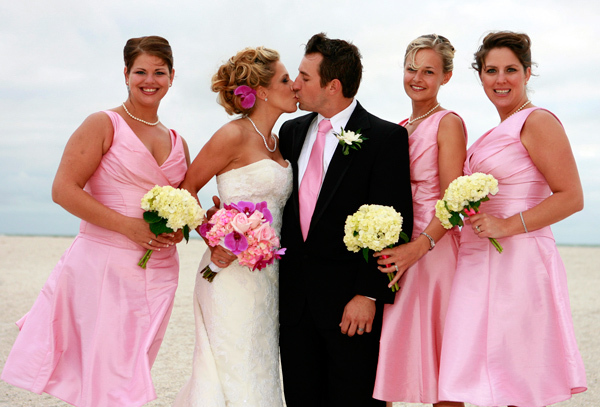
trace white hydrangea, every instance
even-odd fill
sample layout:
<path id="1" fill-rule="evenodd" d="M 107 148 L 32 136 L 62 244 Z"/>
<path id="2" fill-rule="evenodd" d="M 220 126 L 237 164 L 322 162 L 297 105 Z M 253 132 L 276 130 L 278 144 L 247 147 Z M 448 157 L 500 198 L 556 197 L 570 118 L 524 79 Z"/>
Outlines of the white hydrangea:
<path id="1" fill-rule="evenodd" d="M 347 217 L 345 225 L 345 232 L 344 241 L 349 251 L 357 252 L 364 248 L 379 251 L 398 242 L 402 228 L 403 218 L 393 207 L 378 205 L 362 205 L 356 213 Z"/>
<path id="2" fill-rule="evenodd" d="M 187 190 L 174 188 L 170 186 L 159 186 L 157 185 L 142 197 L 141 206 L 144 211 L 154 211 L 162 218 L 167 219 L 167 226 L 175 231 L 182 228 L 187 225 L 192 230 L 201 224 L 205 213 L 196 200 Z"/>

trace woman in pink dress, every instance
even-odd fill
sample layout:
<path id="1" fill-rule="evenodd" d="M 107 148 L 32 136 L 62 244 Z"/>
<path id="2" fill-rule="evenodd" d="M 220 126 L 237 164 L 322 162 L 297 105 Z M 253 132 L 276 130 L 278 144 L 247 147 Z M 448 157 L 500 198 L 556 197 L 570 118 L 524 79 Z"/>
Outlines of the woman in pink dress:
<path id="1" fill-rule="evenodd" d="M 487 34 L 475 56 L 474 68 L 478 71 L 485 93 L 500 114 L 500 124 L 479 138 L 468 150 L 464 170 L 466 175 L 478 172 L 492 174 L 499 182 L 499 192 L 481 205 L 480 214 L 474 215 L 462 230 L 458 264 L 451 293 L 443 342 L 439 390 L 441 399 L 461 401 L 483 406 L 501 406 L 540 407 L 566 400 L 572 395 L 586 390 L 585 370 L 575 340 L 571 317 L 565 270 L 556 247 L 550 225 L 582 209 L 583 195 L 576 165 L 567 136 L 559 120 L 549 111 L 534 106 L 528 98 L 526 86 L 531 74 L 530 38 L 525 34 L 505 32 Z M 489 241 L 490 237 L 496 238 L 504 250 L 500 255 Z"/>
<path id="2" fill-rule="evenodd" d="M 404 62 L 404 89 L 413 102 L 411 117 L 399 123 L 408 129 L 414 216 L 413 236 L 410 242 L 375 254 L 391 257 L 377 260 L 383 273 L 397 271 L 394 282 L 399 280 L 400 289 L 393 304 L 384 306 L 381 342 L 374 397 L 381 400 L 420 403 L 432 403 L 438 406 L 457 406 L 461 403 L 440 402 L 438 395 L 438 378 L 444 320 L 458 252 L 458 230 L 446 231 L 435 216 L 435 205 L 451 181 L 461 175 L 466 152 L 466 130 L 462 119 L 455 113 L 441 107 L 437 99 L 439 89 L 451 79 L 453 67 L 454 48 L 446 38 L 434 34 L 421 36 L 410 43 L 406 51 Z"/>
<path id="3" fill-rule="evenodd" d="M 173 59 L 169 43 L 161 37 L 130 38 L 124 49 L 125 81 L 129 89 L 129 98 L 119 107 L 90 115 L 74 133 L 67 144 L 53 184 L 53 200 L 81 219 L 80 232 L 54 269 L 29 313 L 18 322 L 20 332 L 6 362 L 1 378 L 11 384 L 39 394 L 45 392 L 78 407 L 99 407 L 140 406 L 156 398 L 150 375 L 150 371 L 165 333 L 178 281 L 178 258 L 175 246 L 182 238 L 181 232 L 155 236 L 142 218 L 141 199 L 147 191 L 156 185 L 178 186 L 183 179 L 189 162 L 186 143 L 176 132 L 165 127 L 158 119 L 157 110 L 173 81 Z M 136 264 L 148 249 L 155 250 L 145 270 Z"/>

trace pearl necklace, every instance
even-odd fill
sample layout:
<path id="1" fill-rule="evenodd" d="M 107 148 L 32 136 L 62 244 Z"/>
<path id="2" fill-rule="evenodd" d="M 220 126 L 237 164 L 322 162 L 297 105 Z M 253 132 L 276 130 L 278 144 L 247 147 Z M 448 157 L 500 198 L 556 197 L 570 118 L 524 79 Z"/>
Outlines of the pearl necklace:
<path id="1" fill-rule="evenodd" d="M 132 115 L 128 110 L 125 105 L 125 103 L 122 103 L 122 105 L 126 113 L 133 119 L 150 126 L 155 126 L 159 124 L 160 122 L 160 120 L 158 116 L 157 117 L 158 120 L 154 123 L 151 123 L 147 121 L 143 120 Z"/>
<path id="2" fill-rule="evenodd" d="M 264 144 L 267 150 L 272 153 L 277 149 L 277 140 L 273 134 L 271 132 L 271 138 L 274 142 L 274 146 L 271 150 L 268 145 L 265 137 L 259 130 L 255 124 L 249 116 L 245 116 L 252 124 L 257 133 L 261 136 L 264 142 Z"/>
<path id="3" fill-rule="evenodd" d="M 409 117 L 408 122 L 409 125 L 415 122 L 416 121 L 424 118 L 431 114 L 432 112 L 440 106 L 440 103 L 438 103 L 438 104 L 425 114 L 416 118 L 411 120 Z"/>
<path id="4" fill-rule="evenodd" d="M 532 102 L 529 100 L 528 99 L 525 103 L 514 112 L 507 117 L 508 118 L 514 115 L 519 112 L 526 106 Z"/>

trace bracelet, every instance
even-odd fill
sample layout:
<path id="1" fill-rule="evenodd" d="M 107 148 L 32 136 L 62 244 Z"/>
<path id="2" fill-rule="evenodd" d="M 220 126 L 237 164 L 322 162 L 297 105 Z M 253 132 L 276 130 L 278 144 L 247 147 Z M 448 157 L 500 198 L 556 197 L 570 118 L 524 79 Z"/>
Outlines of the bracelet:
<path id="1" fill-rule="evenodd" d="M 521 221 L 525 231 L 525 233 L 528 233 L 528 229 L 527 228 L 523 217 L 522 212 L 519 213 Z"/>
<path id="2" fill-rule="evenodd" d="M 429 239 L 430 245 L 429 251 L 431 251 L 435 246 L 435 242 L 433 238 L 428 234 L 425 232 L 421 232 L 420 235 L 424 235 L 425 236 Z"/>

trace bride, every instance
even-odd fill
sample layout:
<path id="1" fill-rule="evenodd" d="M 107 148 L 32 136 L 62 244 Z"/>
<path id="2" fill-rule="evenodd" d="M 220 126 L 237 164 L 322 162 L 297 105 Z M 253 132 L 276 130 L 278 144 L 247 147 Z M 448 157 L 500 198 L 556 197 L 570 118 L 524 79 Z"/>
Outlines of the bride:
<path id="1" fill-rule="evenodd" d="M 278 311 L 278 261 L 261 270 L 253 271 L 238 264 L 237 260 L 217 273 L 212 283 L 202 278 L 201 270 L 211 261 L 219 266 L 226 266 L 234 257 L 220 247 L 206 251 L 200 265 L 194 292 L 194 309 L 196 325 L 196 340 L 192 376 L 176 397 L 174 406 L 230 407 L 241 406 L 268 406 L 277 407 L 283 405 L 279 375 L 278 340 L 279 334 Z M 272 225 L 279 234 L 283 208 L 292 188 L 292 166 L 283 159 L 278 147 L 278 139 L 271 131 L 280 114 L 294 112 L 297 108 L 291 80 L 276 51 L 261 47 L 243 49 L 220 67 L 212 80 L 212 90 L 218 93 L 218 101 L 230 115 L 241 113 L 241 117 L 226 124 L 216 132 L 199 153 L 191 165 L 181 186 L 195 194 L 216 174 L 219 194 L 225 204 L 242 200 L 254 202 L 266 201 L 274 219 Z"/>

